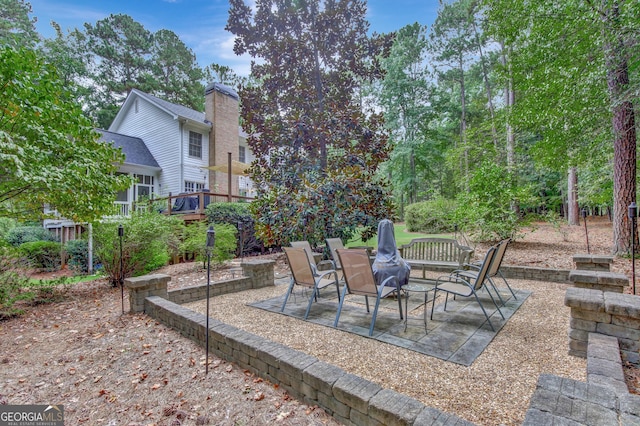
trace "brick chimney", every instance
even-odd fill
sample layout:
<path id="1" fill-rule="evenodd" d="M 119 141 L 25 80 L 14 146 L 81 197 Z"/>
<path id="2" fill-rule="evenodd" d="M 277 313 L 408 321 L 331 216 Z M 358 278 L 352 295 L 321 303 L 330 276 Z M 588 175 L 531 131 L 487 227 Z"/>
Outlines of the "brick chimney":
<path id="1" fill-rule="evenodd" d="M 228 176 L 226 170 L 228 163 L 228 153 L 231 153 L 232 160 L 238 161 L 239 151 L 239 98 L 234 89 L 219 83 L 210 83 L 205 90 L 205 119 L 213 123 L 209 138 L 209 166 L 221 166 L 225 167 L 225 172 L 209 171 L 209 189 L 216 193 L 228 194 Z M 231 195 L 239 195 L 238 177 L 231 175 Z"/>

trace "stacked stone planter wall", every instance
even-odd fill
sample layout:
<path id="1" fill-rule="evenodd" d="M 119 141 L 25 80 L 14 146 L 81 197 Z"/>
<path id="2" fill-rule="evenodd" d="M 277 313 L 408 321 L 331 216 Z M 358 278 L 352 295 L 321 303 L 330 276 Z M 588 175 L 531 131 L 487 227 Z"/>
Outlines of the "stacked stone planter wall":
<path id="1" fill-rule="evenodd" d="M 569 337 L 569 353 L 576 356 L 587 357 L 587 346 L 589 333 L 593 332 L 617 338 L 623 359 L 636 363 L 640 361 L 638 354 L 640 347 L 640 296 L 610 292 L 604 292 L 600 290 L 579 288 L 568 288 L 565 297 L 565 305 L 571 307 L 571 313 Z"/>
<path id="2" fill-rule="evenodd" d="M 321 407 L 337 420 L 346 425 L 441 425 L 448 424 L 462 426 L 473 424 L 457 417 L 426 406 L 418 400 L 385 388 L 304 353 L 213 319 L 209 319 L 209 350 L 213 354 L 276 384 L 289 392 L 292 396 L 309 404 Z M 204 347 L 206 343 L 206 316 L 177 304 L 206 298 L 206 285 L 171 291 L 165 290 L 170 277 L 164 275 L 141 277 L 124 281 L 130 290 L 130 300 L 138 307 L 141 303 L 146 314 Z M 212 283 L 210 287 L 210 295 L 215 295 L 274 285 L 273 261 L 247 261 L 243 266 L 244 273 L 247 277 Z M 160 288 L 164 283 L 164 291 Z"/>
<path id="3" fill-rule="evenodd" d="M 545 374 L 540 376 L 523 424 L 527 426 L 535 426 L 543 424 L 619 425 L 640 425 L 640 396 L 628 393 L 622 366 L 622 359 L 638 362 L 638 350 L 640 343 L 640 297 L 621 293 L 628 282 L 627 276 L 610 273 L 610 265 L 613 261 L 613 257 L 593 255 L 575 255 L 574 260 L 578 269 L 570 272 L 570 279 L 577 286 L 568 289 L 565 296 L 565 305 L 570 307 L 569 354 L 587 358 L 587 383 Z"/>

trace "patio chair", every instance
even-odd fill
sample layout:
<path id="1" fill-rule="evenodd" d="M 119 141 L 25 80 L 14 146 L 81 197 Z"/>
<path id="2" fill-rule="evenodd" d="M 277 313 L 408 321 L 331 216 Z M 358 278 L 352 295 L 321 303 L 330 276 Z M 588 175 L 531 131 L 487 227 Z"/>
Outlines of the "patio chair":
<path id="1" fill-rule="evenodd" d="M 345 299 L 349 295 L 359 295 L 365 297 L 366 306 L 367 312 L 370 312 L 369 301 L 368 297 L 375 297 L 376 301 L 369 330 L 369 336 L 372 336 L 378 311 L 380 300 L 386 296 L 396 294 L 398 301 L 398 305 L 401 321 L 403 317 L 400 290 L 400 286 L 397 277 L 391 276 L 384 280 L 384 282 L 377 284 L 375 279 L 367 251 L 364 249 L 338 249 L 336 250 L 342 269 L 345 283 L 340 300 L 336 317 L 334 323 L 334 327 L 338 327 L 337 326 Z M 385 284 L 395 281 L 395 285 L 391 286 Z"/>
<path id="2" fill-rule="evenodd" d="M 434 293 L 431 315 L 431 319 L 433 319 L 433 312 L 435 308 L 435 301 L 438 291 L 444 291 L 446 295 L 444 306 L 444 312 L 446 310 L 449 293 L 457 296 L 467 297 L 474 296 L 486 318 L 489 325 L 494 332 L 495 330 L 487 313 L 478 296 L 477 292 L 481 290 L 483 286 L 489 270 L 496 256 L 497 250 L 495 245 L 488 250 L 477 274 L 473 276 L 462 276 L 459 271 L 453 271 L 449 276 L 442 276 L 437 278 Z M 496 308 L 504 320 L 504 317 L 492 294 L 487 287 L 487 292 Z"/>
<path id="3" fill-rule="evenodd" d="M 309 242 L 307 241 L 294 241 L 290 243 L 292 247 L 299 248 L 303 248 L 307 255 L 314 274 L 315 276 L 319 275 L 319 270 L 325 265 L 329 265 L 333 266 L 333 262 L 328 260 L 322 260 L 317 262 L 313 251 Z"/>
<path id="4" fill-rule="evenodd" d="M 332 258 L 333 269 L 337 271 L 341 271 L 342 269 L 340 262 L 339 256 L 337 254 L 336 250 L 345 248 L 341 239 L 339 238 L 327 238 L 326 243 L 330 254 Z"/>
<path id="5" fill-rule="evenodd" d="M 517 297 L 504 276 L 500 270 L 501 265 L 508 245 L 511 240 L 509 237 L 500 241 L 497 245 L 497 252 L 489 270 L 487 273 L 487 279 L 491 284 L 504 306 L 504 302 L 498 291 L 493 278 L 498 275 L 502 278 L 513 297 L 517 300 Z M 464 272 L 468 275 L 477 274 L 481 266 L 481 261 L 463 265 L 468 268 L 472 268 L 474 270 L 467 270 Z"/>
<path id="6" fill-rule="evenodd" d="M 314 275 L 310 262 L 303 248 L 283 247 L 289 265 L 292 273 L 292 277 L 281 308 L 281 312 L 283 312 L 290 295 L 296 285 L 312 289 L 307 308 L 304 317 L 305 321 L 309 314 L 312 303 L 316 300 L 320 289 L 333 285 L 335 285 L 338 297 L 340 297 L 340 292 L 338 284 L 337 272 L 334 270 L 323 271 L 318 275 Z M 334 278 L 329 278 L 332 273 Z"/>

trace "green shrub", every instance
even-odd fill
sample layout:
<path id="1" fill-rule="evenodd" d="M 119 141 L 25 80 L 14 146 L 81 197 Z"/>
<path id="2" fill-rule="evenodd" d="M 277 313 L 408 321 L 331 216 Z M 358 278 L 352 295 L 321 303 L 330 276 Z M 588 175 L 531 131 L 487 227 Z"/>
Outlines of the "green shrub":
<path id="1" fill-rule="evenodd" d="M 215 235 L 215 242 L 214 249 L 212 253 L 212 262 L 216 263 L 220 263 L 233 258 L 236 251 L 237 237 L 236 238 L 237 231 L 235 227 L 225 223 L 214 225 Z M 182 242 L 180 246 L 180 251 L 184 254 L 194 254 L 197 261 L 206 261 L 206 238 L 208 226 L 205 222 L 197 222 L 186 226 Z"/>
<path id="2" fill-rule="evenodd" d="M 6 240 L 11 246 L 17 247 L 24 243 L 39 241 L 58 241 L 57 237 L 49 231 L 39 226 L 20 226 L 10 229 L 7 233 Z"/>
<path id="3" fill-rule="evenodd" d="M 73 270 L 82 273 L 87 273 L 88 271 L 89 256 L 88 251 L 88 242 L 85 240 L 70 240 L 65 244 L 64 249 L 68 257 L 68 265 Z"/>
<path id="4" fill-rule="evenodd" d="M 441 197 L 436 199 L 417 203 L 406 206 L 404 219 L 408 232 L 421 232 L 431 234 L 445 233 L 454 231 L 455 217 L 455 202 Z"/>
<path id="5" fill-rule="evenodd" d="M 209 222 L 215 224 L 225 223 L 237 227 L 242 226 L 242 233 L 237 233 L 237 245 L 236 255 L 250 254 L 254 252 L 262 252 L 264 249 L 264 244 L 255 236 L 255 223 L 251 212 L 249 203 L 212 203 L 207 206 L 205 213 Z M 243 253 L 239 252 L 241 246 Z"/>
<path id="6" fill-rule="evenodd" d="M 59 270 L 61 263 L 61 244 L 53 241 L 35 241 L 21 244 L 19 247 L 20 252 L 27 258 L 33 267 L 50 271 Z"/>
<path id="7" fill-rule="evenodd" d="M 9 232 L 17 226 L 17 222 L 15 219 L 4 217 L 0 217 L 0 245 L 8 244 L 7 239 Z"/>
<path id="8" fill-rule="evenodd" d="M 469 184 L 469 191 L 461 193 L 457 196 L 456 222 L 460 224 L 463 231 L 477 241 L 495 241 L 509 237 L 514 238 L 518 237 L 517 233 L 525 223 L 521 219 L 513 208 L 513 204 L 521 202 L 532 204 L 532 197 L 528 188 L 518 187 L 512 184 L 513 179 L 509 179 L 509 174 L 503 167 L 491 162 L 486 162 L 473 172 Z"/>
<path id="9" fill-rule="evenodd" d="M 183 234 L 184 224 L 180 218 L 173 216 L 168 216 L 151 210 L 133 212 L 131 217 L 123 219 L 121 223 L 111 222 L 104 222 L 95 224 L 93 229 L 94 245 L 95 254 L 102 264 L 105 273 L 114 285 L 120 280 L 120 239 L 118 235 L 118 225 L 123 224 L 124 235 L 122 239 L 122 262 L 123 278 L 128 277 L 142 275 L 164 266 L 172 255 L 178 253 L 179 243 L 179 236 Z"/>

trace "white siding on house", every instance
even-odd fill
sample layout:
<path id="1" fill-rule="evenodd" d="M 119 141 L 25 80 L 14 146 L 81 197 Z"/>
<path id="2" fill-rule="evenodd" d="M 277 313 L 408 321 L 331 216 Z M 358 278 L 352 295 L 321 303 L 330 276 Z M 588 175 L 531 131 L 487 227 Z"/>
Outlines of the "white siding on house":
<path id="1" fill-rule="evenodd" d="M 156 189 L 159 196 L 165 196 L 170 193 L 177 194 L 183 191 L 183 184 L 181 160 L 186 160 L 187 155 L 181 158 L 180 153 L 188 149 L 188 131 L 180 132 L 181 124 L 178 119 L 145 99 L 138 97 L 138 113 L 134 109 L 135 102 L 127 103 L 129 111 L 122 111 L 124 117 L 116 127 L 110 127 L 110 131 L 141 138 L 162 169 Z"/>
<path id="2" fill-rule="evenodd" d="M 209 152 L 209 133 L 188 124 L 183 125 L 183 138 L 185 142 L 182 150 L 183 154 L 184 162 L 183 181 L 181 191 L 182 193 L 184 189 L 184 181 L 190 181 L 200 183 L 202 183 L 204 188 L 210 189 L 207 180 L 208 171 L 204 168 L 208 166 Z M 201 158 L 198 158 L 189 156 L 189 141 L 190 131 L 198 133 L 202 135 L 202 153 Z"/>

